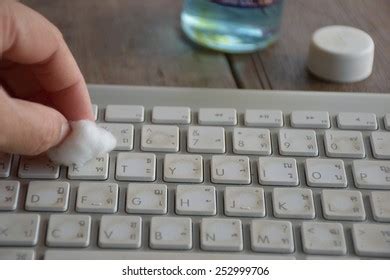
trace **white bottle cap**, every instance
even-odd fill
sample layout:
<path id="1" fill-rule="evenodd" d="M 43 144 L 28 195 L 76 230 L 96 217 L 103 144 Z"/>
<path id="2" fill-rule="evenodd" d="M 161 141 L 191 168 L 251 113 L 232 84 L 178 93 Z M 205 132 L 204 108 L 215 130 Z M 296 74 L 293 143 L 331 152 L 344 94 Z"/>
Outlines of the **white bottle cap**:
<path id="1" fill-rule="evenodd" d="M 329 26 L 318 29 L 313 35 L 310 46 L 308 61 L 308 68 L 313 74 L 323 79 L 336 82 L 353 82 L 360 81 L 368 77 L 372 71 L 374 56 L 374 43 L 372 39 L 366 32 L 352 27 L 344 26 Z"/>

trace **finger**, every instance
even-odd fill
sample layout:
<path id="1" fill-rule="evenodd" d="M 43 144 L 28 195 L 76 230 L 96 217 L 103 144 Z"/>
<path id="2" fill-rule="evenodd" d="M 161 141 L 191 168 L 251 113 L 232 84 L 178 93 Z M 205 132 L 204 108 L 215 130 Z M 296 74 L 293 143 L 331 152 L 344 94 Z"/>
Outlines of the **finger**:
<path id="1" fill-rule="evenodd" d="M 68 100 L 75 100 L 78 98 L 70 98 L 65 94 L 61 94 L 57 93 L 58 98 L 53 98 L 53 94 L 49 94 L 42 89 L 35 76 L 30 70 L 28 66 L 15 63 L 4 68 L 0 68 L 0 80 L 7 92 L 11 96 L 34 102 L 38 102 L 47 106 L 54 107 L 60 111 L 66 111 L 66 108 L 74 108 L 73 112 L 79 112 L 85 108 L 79 104 L 68 104 Z M 67 92 L 78 92 L 77 90 Z M 63 105 L 65 109 L 58 109 L 62 107 Z M 52 99 L 56 102 L 55 104 Z"/>
<path id="2" fill-rule="evenodd" d="M 9 1 L 2 1 L 0 9 L 0 30 L 5 30 L 0 35 L 0 53 L 3 53 L 4 58 L 17 63 L 29 65 L 37 80 L 44 91 L 50 94 L 50 98 L 55 106 L 68 120 L 93 119 L 90 99 L 84 79 L 71 53 L 58 29 L 42 16 L 25 6 L 17 2 Z"/>
<path id="3" fill-rule="evenodd" d="M 69 127 L 68 122 L 63 115 L 54 109 L 40 104 L 19 99 L 12 98 L 7 95 L 3 89 L 0 89 L 0 126 L 2 129 L 0 136 L 0 151 L 25 155 L 37 155 L 42 153 L 52 147 L 57 145 L 65 138 L 69 131 Z"/>
<path id="4" fill-rule="evenodd" d="M 13 97 L 22 99 L 33 102 L 40 103 L 47 106 L 53 107 L 53 104 L 49 98 L 47 93 L 43 92 L 41 87 L 37 81 L 34 75 L 28 70 L 26 65 L 19 64 L 13 63 L 7 63 L 8 65 L 4 67 L 4 63 L 0 63 L 0 83 L 4 88 L 7 93 Z"/>
<path id="5" fill-rule="evenodd" d="M 38 95 L 38 93 L 42 92 L 42 88 L 32 72 L 28 66 L 20 64 L 14 63 L 5 68 L 0 67 L 0 79 L 3 85 L 4 84 L 8 94 L 9 94 L 13 97 L 30 100 L 31 101 L 32 96 Z"/>

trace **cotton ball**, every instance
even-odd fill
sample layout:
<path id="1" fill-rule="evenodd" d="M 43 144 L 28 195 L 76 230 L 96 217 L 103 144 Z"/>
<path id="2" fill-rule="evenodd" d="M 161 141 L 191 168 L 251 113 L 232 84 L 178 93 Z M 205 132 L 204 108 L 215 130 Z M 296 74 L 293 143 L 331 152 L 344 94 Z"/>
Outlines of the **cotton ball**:
<path id="1" fill-rule="evenodd" d="M 59 146 L 50 149 L 47 153 L 49 158 L 53 161 L 60 164 L 68 165 L 76 164 L 82 166 L 88 161 L 100 154 L 109 152 L 115 148 L 116 144 L 116 139 L 110 132 L 98 126 L 95 122 L 87 120 L 70 122 L 71 132 Z"/>

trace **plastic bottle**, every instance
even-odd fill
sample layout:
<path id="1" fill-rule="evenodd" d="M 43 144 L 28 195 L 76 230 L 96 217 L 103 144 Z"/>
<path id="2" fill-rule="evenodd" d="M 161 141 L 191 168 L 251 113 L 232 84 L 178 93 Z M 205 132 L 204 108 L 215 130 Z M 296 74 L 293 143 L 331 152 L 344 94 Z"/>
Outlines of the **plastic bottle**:
<path id="1" fill-rule="evenodd" d="M 283 0 L 185 0 L 181 17 L 181 22 L 183 31 L 190 39 L 199 44 L 220 51 L 231 53 L 238 53 L 249 52 L 264 48 L 271 44 L 277 39 L 282 12 Z"/>

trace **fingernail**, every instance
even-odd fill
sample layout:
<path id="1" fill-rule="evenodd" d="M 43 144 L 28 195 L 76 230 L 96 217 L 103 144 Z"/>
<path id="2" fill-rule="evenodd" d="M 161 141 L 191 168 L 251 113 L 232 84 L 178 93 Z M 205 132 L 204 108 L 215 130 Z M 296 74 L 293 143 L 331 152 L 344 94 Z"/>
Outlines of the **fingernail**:
<path id="1" fill-rule="evenodd" d="M 61 143 L 66 137 L 69 134 L 70 130 L 70 126 L 68 122 L 66 122 L 62 124 L 61 130 L 59 143 Z"/>

